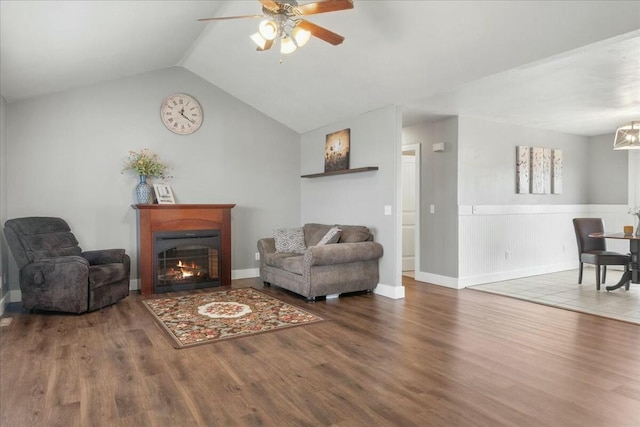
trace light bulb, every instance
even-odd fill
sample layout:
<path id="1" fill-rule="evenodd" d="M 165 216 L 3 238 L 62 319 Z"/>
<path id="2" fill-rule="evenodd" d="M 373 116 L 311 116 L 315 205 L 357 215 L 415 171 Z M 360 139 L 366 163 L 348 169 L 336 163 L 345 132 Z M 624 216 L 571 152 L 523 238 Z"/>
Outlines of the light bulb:
<path id="1" fill-rule="evenodd" d="M 292 35 L 295 40 L 298 47 L 301 47 L 305 45 L 309 40 L 312 34 L 308 31 L 303 29 L 296 25 L 292 31 Z"/>
<path id="2" fill-rule="evenodd" d="M 271 20 L 263 20 L 259 25 L 259 32 L 262 37 L 267 40 L 274 40 L 278 33 L 278 26 L 276 22 Z"/>
<path id="3" fill-rule="evenodd" d="M 296 45 L 292 39 L 288 36 L 285 36 L 281 38 L 281 53 L 286 54 L 292 53 L 293 52 L 297 49 Z"/>
<path id="4" fill-rule="evenodd" d="M 259 32 L 257 32 L 250 36 L 250 37 L 256 44 L 257 45 L 259 49 L 263 50 L 265 48 L 267 41 Z"/>

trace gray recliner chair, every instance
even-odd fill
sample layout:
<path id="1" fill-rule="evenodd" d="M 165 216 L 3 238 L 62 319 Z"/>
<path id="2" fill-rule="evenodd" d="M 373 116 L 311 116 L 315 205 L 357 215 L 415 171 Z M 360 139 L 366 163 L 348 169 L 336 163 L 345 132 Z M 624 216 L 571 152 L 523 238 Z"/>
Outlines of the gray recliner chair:
<path id="1" fill-rule="evenodd" d="M 98 250 L 83 252 L 68 225 L 63 219 L 52 217 L 27 217 L 7 220 L 4 229 L 7 242 L 20 270 L 20 284 L 23 305 L 26 309 L 80 313 L 96 310 L 112 304 L 129 295 L 130 259 L 123 249 Z"/>

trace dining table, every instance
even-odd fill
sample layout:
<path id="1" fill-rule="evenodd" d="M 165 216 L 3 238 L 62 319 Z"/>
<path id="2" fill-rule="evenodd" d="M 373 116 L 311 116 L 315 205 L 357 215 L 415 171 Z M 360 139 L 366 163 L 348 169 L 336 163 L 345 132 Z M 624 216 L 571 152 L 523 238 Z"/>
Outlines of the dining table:
<path id="1" fill-rule="evenodd" d="M 636 284 L 640 283 L 640 235 L 627 233 L 618 232 L 614 233 L 605 232 L 603 233 L 591 233 L 587 236 L 594 238 L 618 239 L 629 240 L 631 261 L 628 270 L 626 270 L 620 279 L 619 282 L 611 286 L 606 286 L 606 291 L 612 291 L 629 284 L 629 282 Z"/>

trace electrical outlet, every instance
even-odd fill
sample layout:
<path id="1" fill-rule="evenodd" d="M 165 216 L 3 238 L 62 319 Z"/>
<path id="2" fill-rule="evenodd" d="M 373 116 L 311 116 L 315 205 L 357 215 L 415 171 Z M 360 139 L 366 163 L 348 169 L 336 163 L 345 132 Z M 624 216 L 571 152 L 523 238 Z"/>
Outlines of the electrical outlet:
<path id="1" fill-rule="evenodd" d="M 256 261 L 260 260 L 260 254 L 261 253 L 257 252 L 255 254 L 255 260 L 258 260 Z"/>

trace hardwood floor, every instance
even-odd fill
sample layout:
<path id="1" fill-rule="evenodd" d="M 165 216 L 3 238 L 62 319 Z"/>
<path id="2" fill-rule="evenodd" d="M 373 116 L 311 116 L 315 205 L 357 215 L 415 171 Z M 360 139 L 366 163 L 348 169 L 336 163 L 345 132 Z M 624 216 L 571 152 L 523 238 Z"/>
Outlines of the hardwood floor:
<path id="1" fill-rule="evenodd" d="M 31 314 L 10 306 L 5 314 L 14 320 L 0 331 L 0 425 L 8 427 L 31 426 L 388 426 L 640 426 L 640 326 L 470 290 L 456 290 L 421 284 L 405 277 L 406 299 L 393 300 L 373 295 L 355 295 L 308 304 L 304 300 L 273 286 L 264 292 L 320 315 L 329 321 L 176 351 L 141 304 L 142 296 L 133 295 L 111 307 L 85 315 Z M 257 278 L 233 282 L 233 287 L 262 287 Z"/>

